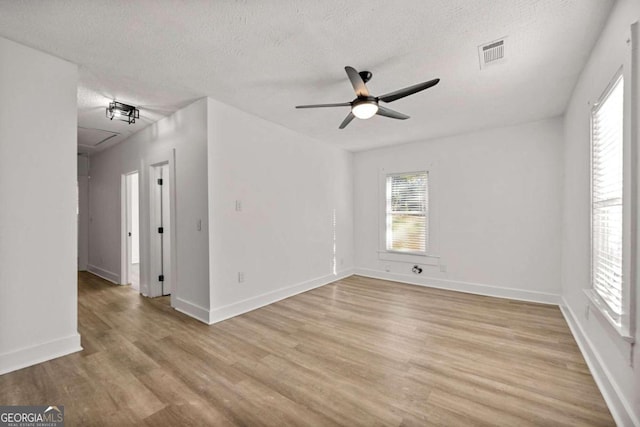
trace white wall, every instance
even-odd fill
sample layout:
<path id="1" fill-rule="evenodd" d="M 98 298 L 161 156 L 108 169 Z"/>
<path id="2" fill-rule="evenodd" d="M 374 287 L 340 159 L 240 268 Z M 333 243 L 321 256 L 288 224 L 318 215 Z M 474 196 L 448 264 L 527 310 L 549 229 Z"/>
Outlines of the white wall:
<path id="1" fill-rule="evenodd" d="M 178 299 L 176 306 L 186 312 L 201 306 L 203 311 L 208 311 L 209 299 L 207 184 L 207 99 L 201 99 L 133 135 L 123 142 L 91 157 L 90 204 L 90 249 L 89 270 L 119 283 L 121 279 L 121 243 L 124 236 L 121 230 L 121 178 L 123 174 L 138 170 L 141 187 L 140 197 L 141 281 L 141 291 L 146 295 L 149 291 L 149 166 L 157 160 L 172 156 L 175 149 L 176 259 L 175 273 L 177 281 L 174 294 Z M 201 231 L 196 228 L 199 219 L 202 223 Z"/>
<path id="2" fill-rule="evenodd" d="M 563 309 L 584 354 L 617 422 L 621 425 L 640 425 L 640 352 L 635 349 L 632 368 L 630 364 L 631 348 L 593 309 L 587 317 L 588 301 L 582 290 L 590 287 L 590 259 L 589 226 L 590 182 L 589 174 L 590 154 L 590 107 L 588 103 L 596 100 L 604 90 L 613 76 L 622 64 L 629 65 L 630 49 L 627 42 L 630 36 L 630 25 L 640 18 L 640 2 L 632 0 L 618 0 L 608 21 L 581 75 L 573 94 L 565 116 L 565 160 L 563 242 L 563 261 L 562 278 Z M 626 98 L 630 95 L 630 73 L 625 74 Z M 636 313 L 640 313 L 640 292 L 636 291 Z M 636 316 L 636 331 L 640 329 L 640 316 Z"/>
<path id="3" fill-rule="evenodd" d="M 210 322 L 214 322 L 331 281 L 351 271 L 353 264 L 353 216 L 352 153 L 320 143 L 294 132 L 210 99 L 209 104 L 209 183 L 211 298 Z M 238 283 L 238 272 L 244 272 L 244 283 Z M 236 200 L 240 201 L 242 210 L 236 212 Z M 336 268 L 334 273 L 334 235 Z"/>
<path id="4" fill-rule="evenodd" d="M 353 271 L 353 216 L 352 153 L 326 146 L 296 133 L 210 99 L 203 99 L 146 129 L 117 145 L 91 157 L 90 204 L 90 249 L 89 270 L 120 283 L 121 268 L 120 193 L 121 174 L 141 170 L 141 255 L 143 263 L 149 257 L 147 217 L 148 205 L 146 167 L 159 153 L 176 148 L 177 256 L 177 295 L 176 308 L 209 324 L 334 280 Z M 143 271 L 141 287 L 144 293 L 147 279 Z M 236 199 L 242 203 L 242 211 L 236 212 Z M 238 283 L 238 272 L 244 273 L 244 283 Z M 202 231 L 196 230 L 198 220 L 202 221 Z"/>
<path id="5" fill-rule="evenodd" d="M 76 215 L 77 67 L 73 64 L 7 40 L 0 37 L 0 374 L 80 350 L 80 337 L 77 332 L 77 285 L 76 272 L 77 230 Z"/>
<path id="6" fill-rule="evenodd" d="M 422 142 L 355 153 L 355 232 L 357 273 L 365 275 L 490 295 L 557 303 L 560 292 L 560 242 L 562 162 L 562 123 L 559 118 L 505 128 L 488 130 Z M 383 210 L 384 193 L 380 188 L 380 178 L 387 173 L 415 171 L 429 169 L 430 207 L 433 214 L 430 224 L 433 241 L 432 255 L 441 257 L 416 262 L 425 270 L 418 276 L 410 271 L 414 263 L 380 259 L 379 250 L 380 221 Z"/>

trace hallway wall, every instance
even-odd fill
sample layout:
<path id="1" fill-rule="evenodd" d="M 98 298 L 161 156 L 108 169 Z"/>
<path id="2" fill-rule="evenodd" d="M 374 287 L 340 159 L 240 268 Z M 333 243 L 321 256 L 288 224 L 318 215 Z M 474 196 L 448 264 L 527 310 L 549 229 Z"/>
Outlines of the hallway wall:
<path id="1" fill-rule="evenodd" d="M 78 201 L 78 271 L 86 271 L 88 266 L 89 224 L 89 159 L 87 155 L 78 155 L 77 160 Z"/>
<path id="2" fill-rule="evenodd" d="M 207 218 L 207 192 L 206 99 L 201 99 L 144 129 L 118 144 L 91 157 L 89 270 L 116 283 L 121 283 L 121 246 L 124 236 L 121 230 L 121 175 L 136 170 L 140 170 L 140 219 L 141 293 L 149 294 L 150 273 L 149 268 L 149 166 L 160 158 L 175 156 L 176 250 L 176 264 L 177 297 L 189 304 L 205 307 L 209 304 L 208 231 Z M 201 220 L 201 230 L 196 227 Z"/>
<path id="3" fill-rule="evenodd" d="M 77 117 L 77 69 L 76 65 L 0 37 L 0 156 L 0 374 L 81 350 L 77 324 L 76 256 L 77 252 L 76 184 Z"/>

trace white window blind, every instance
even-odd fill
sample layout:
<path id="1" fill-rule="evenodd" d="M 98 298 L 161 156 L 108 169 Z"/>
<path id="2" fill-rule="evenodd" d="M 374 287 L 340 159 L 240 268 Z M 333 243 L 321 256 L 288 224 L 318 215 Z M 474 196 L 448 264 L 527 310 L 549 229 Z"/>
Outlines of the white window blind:
<path id="1" fill-rule="evenodd" d="M 591 198 L 592 204 L 591 270 L 592 285 L 596 293 L 602 298 L 612 311 L 618 315 L 622 314 L 623 276 L 622 278 L 623 202 L 623 80 L 621 75 L 592 110 L 592 165 L 591 172 L 592 194 Z"/>
<path id="2" fill-rule="evenodd" d="M 386 182 L 386 250 L 414 253 L 426 253 L 428 238 L 428 172 L 412 172 L 407 173 L 387 175 Z"/>

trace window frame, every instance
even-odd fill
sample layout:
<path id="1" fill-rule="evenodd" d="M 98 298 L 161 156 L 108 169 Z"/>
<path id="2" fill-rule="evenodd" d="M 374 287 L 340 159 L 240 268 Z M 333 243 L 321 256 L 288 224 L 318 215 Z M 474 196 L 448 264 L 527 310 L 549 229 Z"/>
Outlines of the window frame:
<path id="1" fill-rule="evenodd" d="M 631 145 L 630 123 L 631 119 L 629 94 L 631 84 L 625 73 L 624 67 L 620 67 L 609 81 L 604 90 L 593 104 L 589 110 L 589 255 L 589 288 L 584 290 L 585 294 L 596 309 L 607 321 L 624 341 L 634 343 L 634 336 L 633 323 L 634 311 L 632 287 L 635 282 L 635 269 L 633 263 L 632 255 L 635 238 L 631 233 L 636 231 L 632 224 L 631 206 L 635 200 L 631 176 L 635 176 L 635 164 L 631 159 Z M 623 86 L 623 106 L 622 119 L 623 123 L 622 140 L 622 149 L 623 155 L 622 166 L 622 267 L 621 314 L 616 313 L 595 289 L 593 273 L 594 269 L 593 261 L 594 251 L 594 229 L 593 225 L 594 215 L 593 185 L 594 167 L 594 116 L 604 101 L 605 103 L 621 79 Z"/>
<path id="2" fill-rule="evenodd" d="M 384 245 L 383 247 L 386 253 L 404 255 L 427 256 L 430 246 L 430 211 L 430 179 L 429 170 L 423 170 L 389 173 L 385 174 L 384 183 L 385 188 L 384 195 Z M 390 212 L 388 209 L 389 200 L 388 189 L 388 182 L 389 178 L 393 177 L 411 175 L 417 175 L 420 174 L 425 174 L 426 176 L 425 196 L 426 204 L 426 209 L 424 212 L 425 222 L 424 245 L 424 251 L 399 250 L 389 249 L 389 240 L 388 242 L 390 224 L 389 220 Z"/>
<path id="3" fill-rule="evenodd" d="M 378 243 L 377 260 L 381 263 L 380 268 L 387 269 L 400 264 L 405 264 L 437 267 L 441 261 L 439 254 L 439 211 L 440 189 L 439 182 L 440 176 L 437 162 L 414 159 L 409 161 L 405 159 L 401 162 L 391 161 L 392 164 L 379 167 L 377 171 L 378 175 L 377 211 L 378 233 Z M 386 250 L 386 176 L 390 174 L 410 173 L 412 171 L 426 171 L 428 175 L 429 216 L 428 216 L 430 235 L 426 254 L 421 254 L 398 252 L 391 252 Z"/>

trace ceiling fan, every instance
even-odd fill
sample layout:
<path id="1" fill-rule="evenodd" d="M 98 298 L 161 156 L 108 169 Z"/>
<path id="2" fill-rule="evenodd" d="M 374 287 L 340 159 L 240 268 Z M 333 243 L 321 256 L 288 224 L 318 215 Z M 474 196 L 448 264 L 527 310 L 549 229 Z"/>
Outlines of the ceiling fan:
<path id="1" fill-rule="evenodd" d="M 298 108 L 347 107 L 351 107 L 351 111 L 338 128 L 343 129 L 356 117 L 362 119 L 368 119 L 377 114 L 378 115 L 396 119 L 404 120 L 409 118 L 409 116 L 385 107 L 379 104 L 380 101 L 389 103 L 432 87 L 439 83 L 440 79 L 435 79 L 394 91 L 378 97 L 371 96 L 365 84 L 371 79 L 372 73 L 368 71 L 363 71 L 359 72 L 352 67 L 346 65 L 345 70 L 357 96 L 353 101 L 349 102 L 325 104 L 303 105 L 295 106 Z"/>

